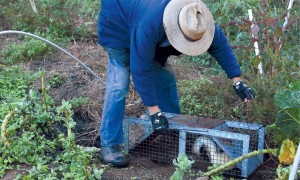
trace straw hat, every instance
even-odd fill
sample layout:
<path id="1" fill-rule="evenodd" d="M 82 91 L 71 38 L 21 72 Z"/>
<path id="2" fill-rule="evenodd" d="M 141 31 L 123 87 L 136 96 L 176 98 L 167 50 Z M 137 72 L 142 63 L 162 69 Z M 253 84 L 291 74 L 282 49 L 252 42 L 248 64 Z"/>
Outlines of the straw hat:
<path id="1" fill-rule="evenodd" d="M 204 3 L 200 0 L 171 0 L 166 7 L 164 11 L 163 20 L 165 30 L 169 41 L 173 47 L 182 53 L 193 56 L 202 54 L 202 53 L 207 51 L 211 44 L 213 39 L 214 35 L 215 28 L 212 14 Z"/>

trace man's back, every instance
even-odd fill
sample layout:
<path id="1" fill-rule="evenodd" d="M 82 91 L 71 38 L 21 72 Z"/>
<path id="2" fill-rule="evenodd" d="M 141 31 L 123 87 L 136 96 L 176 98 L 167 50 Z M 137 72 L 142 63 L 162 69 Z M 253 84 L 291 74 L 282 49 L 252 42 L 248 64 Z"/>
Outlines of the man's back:
<path id="1" fill-rule="evenodd" d="M 159 38 L 164 38 L 165 38 L 162 20 L 165 7 L 170 0 L 159 0 L 161 1 L 153 0 L 102 0 L 102 9 L 98 21 L 98 30 L 99 44 L 100 44 L 106 47 L 117 48 L 130 48 L 130 44 L 131 36 L 137 35 L 132 31 L 139 32 L 141 28 L 143 32 L 146 31 L 149 33 L 159 33 Z M 162 39 L 158 40 L 158 42 L 164 40 Z"/>

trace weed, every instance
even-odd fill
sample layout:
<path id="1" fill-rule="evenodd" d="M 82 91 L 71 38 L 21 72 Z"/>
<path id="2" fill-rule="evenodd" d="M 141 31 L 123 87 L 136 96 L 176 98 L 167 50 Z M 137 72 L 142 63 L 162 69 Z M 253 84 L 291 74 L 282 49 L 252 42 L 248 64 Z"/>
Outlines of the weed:
<path id="1" fill-rule="evenodd" d="M 43 71 L 35 74 L 23 73 L 17 67 L 4 69 L 0 74 L 0 98 L 1 102 L 0 107 L 0 118 L 7 116 L 7 121 L 2 122 L 1 134 L 0 147 L 0 177 L 4 175 L 5 170 L 12 168 L 14 162 L 26 163 L 32 165 L 32 169 L 22 179 L 38 179 L 36 178 L 56 179 L 61 176 L 67 179 L 77 179 L 100 178 L 103 170 L 99 170 L 95 167 L 91 168 L 92 155 L 82 150 L 75 142 L 75 136 L 72 130 L 76 124 L 72 118 L 73 113 L 72 108 L 72 104 L 77 105 L 83 104 L 84 99 L 74 99 L 73 104 L 63 100 L 61 107 L 54 107 L 54 101 L 43 90 L 42 94 L 34 90 L 33 81 L 43 77 Z M 68 132 L 66 136 L 54 127 L 58 123 L 66 125 Z M 5 116 L 10 112 L 14 112 L 9 115 Z"/>

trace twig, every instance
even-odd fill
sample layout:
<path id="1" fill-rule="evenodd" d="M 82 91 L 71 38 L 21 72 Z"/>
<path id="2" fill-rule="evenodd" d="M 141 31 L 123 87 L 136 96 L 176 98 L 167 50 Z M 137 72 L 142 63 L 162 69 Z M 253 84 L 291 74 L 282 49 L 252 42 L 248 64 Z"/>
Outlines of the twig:
<path id="1" fill-rule="evenodd" d="M 96 132 L 96 130 L 92 130 L 92 131 L 87 132 L 77 135 L 77 138 L 81 138 L 80 137 L 88 135 L 92 133 Z"/>

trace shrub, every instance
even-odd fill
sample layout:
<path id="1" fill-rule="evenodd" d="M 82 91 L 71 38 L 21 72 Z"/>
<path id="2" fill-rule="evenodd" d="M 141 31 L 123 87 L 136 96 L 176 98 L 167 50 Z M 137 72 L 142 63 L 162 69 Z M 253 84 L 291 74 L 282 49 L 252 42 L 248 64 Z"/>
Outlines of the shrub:
<path id="1" fill-rule="evenodd" d="M 14 42 L 10 44 L 5 45 L 3 48 L 3 52 L 0 57 L 0 63 L 7 64 L 12 64 L 22 62 L 27 62 L 38 58 L 39 57 L 44 56 L 48 56 L 54 53 L 56 49 L 49 45 L 38 39 L 35 39 L 31 37 L 27 36 L 25 36 L 22 42 Z M 49 35 L 46 39 L 52 42 L 56 41 L 58 39 L 50 37 Z M 39 35 L 38 33 L 35 35 Z"/>
<path id="2" fill-rule="evenodd" d="M 0 4 L 1 10 L 0 14 L 2 27 L 0 25 L 0 30 L 7 29 L 11 29 L 24 31 L 33 33 L 34 32 L 40 32 L 44 33 L 46 32 L 50 34 L 55 35 L 60 38 L 67 36 L 69 37 L 73 36 L 77 37 L 81 35 L 86 35 L 91 32 L 95 33 L 95 27 L 90 28 L 91 25 L 95 25 L 95 19 L 96 15 L 99 10 L 100 6 L 100 2 L 98 1 L 84 0 L 86 1 L 65 1 L 57 0 L 49 1 L 47 0 L 35 1 L 35 3 L 38 13 L 35 13 L 32 9 L 30 1 L 26 0 L 16 0 L 8 2 L 4 0 L 0 0 Z"/>

